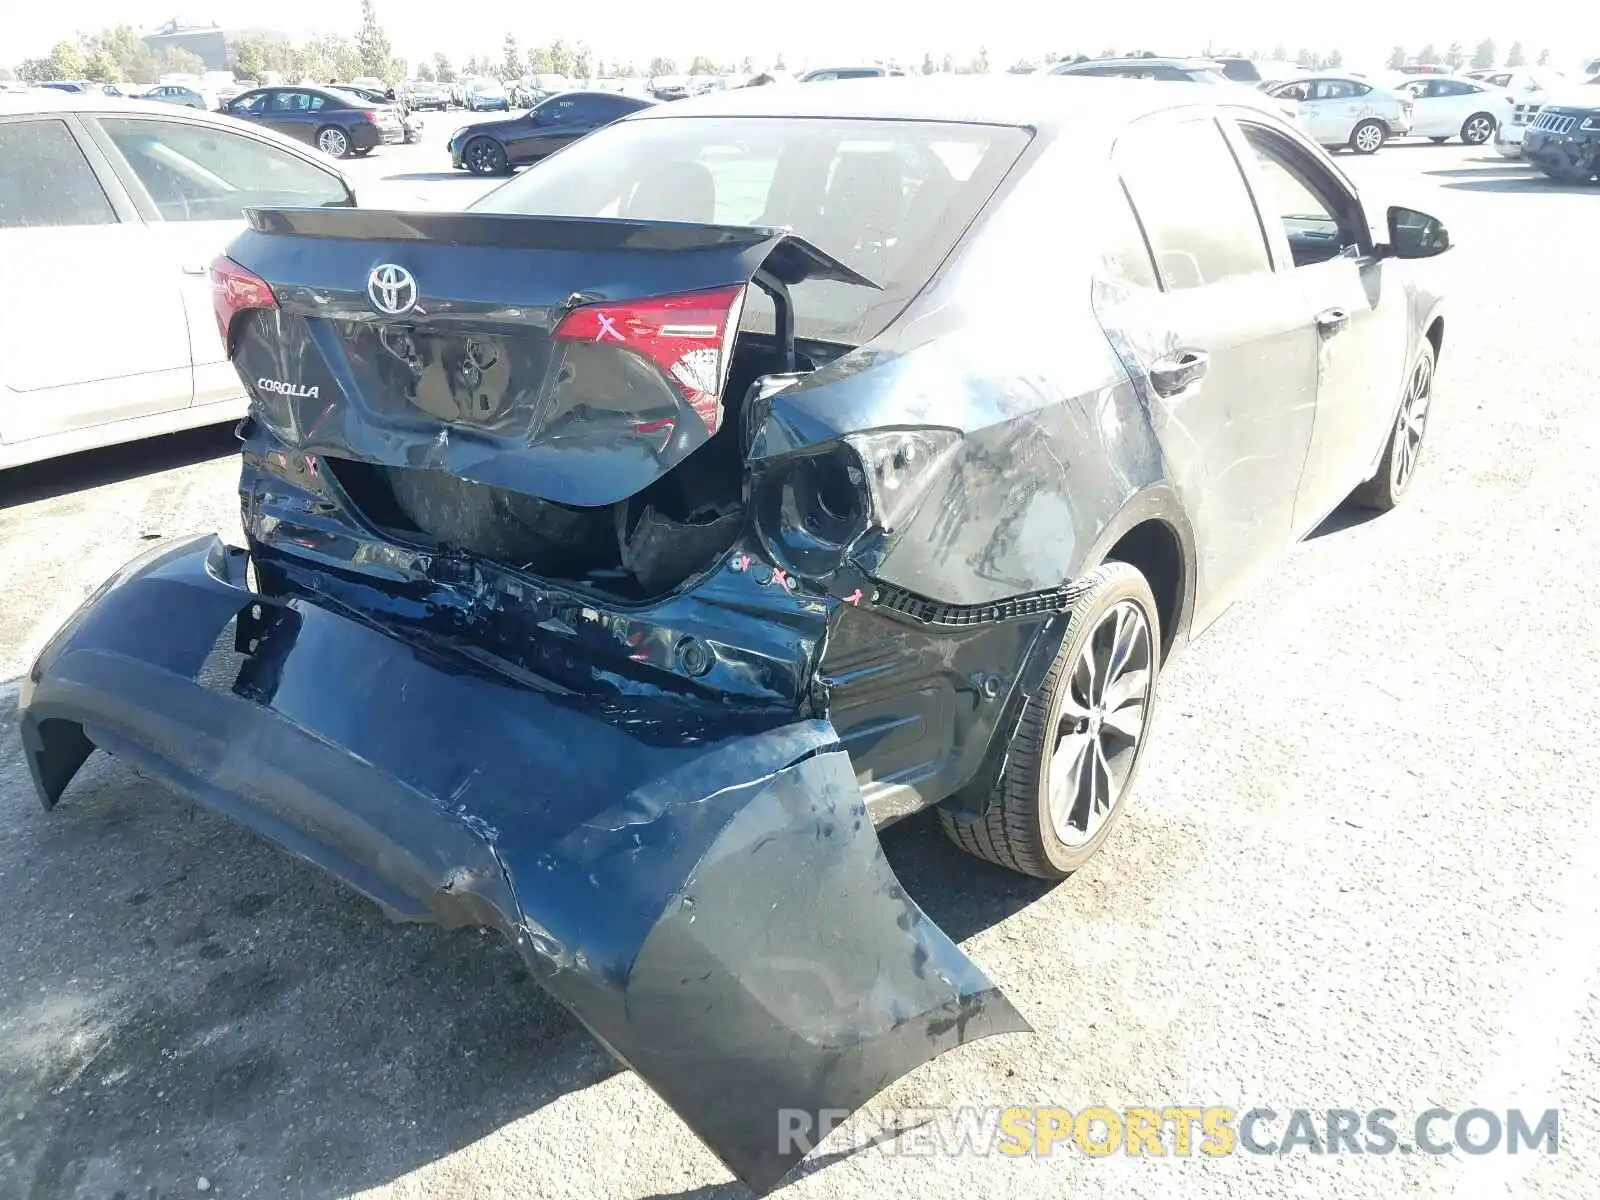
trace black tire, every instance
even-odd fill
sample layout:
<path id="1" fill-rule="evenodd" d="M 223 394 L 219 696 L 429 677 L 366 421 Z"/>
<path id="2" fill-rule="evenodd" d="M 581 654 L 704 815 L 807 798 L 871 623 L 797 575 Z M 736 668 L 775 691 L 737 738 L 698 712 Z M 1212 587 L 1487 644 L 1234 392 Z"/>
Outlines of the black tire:
<path id="1" fill-rule="evenodd" d="M 508 165 L 504 148 L 492 138 L 480 136 L 469 141 L 462 151 L 462 161 L 467 170 L 475 174 L 484 175 L 495 175 L 507 173 Z"/>
<path id="2" fill-rule="evenodd" d="M 958 846 L 977 857 L 1022 874 L 1060 880 L 1082 866 L 1099 850 L 1123 813 L 1148 739 L 1160 662 L 1160 631 L 1157 607 L 1145 577 L 1131 565 L 1111 561 L 1080 579 L 1081 592 L 1069 611 L 1067 634 L 1041 687 L 1028 701 L 1011 744 L 998 788 L 983 818 L 962 822 L 940 808 L 941 827 Z M 1141 660 L 1148 675 L 1141 687 L 1138 733 L 1130 742 L 1118 723 L 1104 721 L 1102 709 L 1130 717 L 1132 700 L 1092 703 L 1093 678 L 1085 687 L 1082 665 L 1087 648 L 1103 646 L 1107 626 L 1120 633 L 1118 623 L 1131 609 L 1143 619 L 1142 641 L 1136 627 L 1120 674 L 1105 673 L 1111 687 L 1138 674 Z M 1109 806 L 1091 832 L 1082 789 L 1084 776 L 1077 772 L 1070 811 L 1072 817 L 1084 806 L 1083 841 L 1064 842 L 1058 834 L 1059 809 L 1054 814 L 1049 799 L 1052 758 L 1060 751 L 1069 752 L 1068 737 L 1087 738 L 1101 753 L 1067 768 L 1078 772 L 1086 760 L 1090 776 L 1089 806 L 1096 794 L 1109 795 Z M 1074 730 L 1064 735 L 1068 704 L 1083 708 L 1088 714 Z M 1109 740 L 1114 745 L 1120 783 L 1103 749 Z M 1107 788 L 1095 792 L 1104 765 Z"/>
<path id="3" fill-rule="evenodd" d="M 1589 182 L 1594 176 L 1594 171 L 1585 171 L 1580 168 L 1572 167 L 1553 167 L 1541 165 L 1539 168 L 1544 175 L 1557 182 L 1570 185 L 1580 185 Z"/>
<path id="4" fill-rule="evenodd" d="M 1405 382 L 1404 389 L 1382 458 L 1374 476 L 1357 487 L 1349 499 L 1358 506 L 1381 512 L 1390 511 L 1398 505 L 1414 479 L 1425 445 L 1425 435 L 1429 420 L 1436 360 L 1432 344 L 1425 338 Z M 1419 415 L 1416 407 L 1419 373 L 1422 380 L 1421 410 Z"/>
<path id="5" fill-rule="evenodd" d="M 1491 113 L 1479 112 L 1468 117 L 1460 130 L 1460 138 L 1466 145 L 1478 146 L 1486 144 L 1492 139 L 1497 127 L 1496 119 Z"/>
<path id="6" fill-rule="evenodd" d="M 333 157 L 343 159 L 350 158 L 354 147 L 349 135 L 337 126 L 331 125 L 319 128 L 314 138 L 314 144 Z"/>
<path id="7" fill-rule="evenodd" d="M 1383 122 L 1375 119 L 1368 119 L 1358 122 L 1353 129 L 1348 142 L 1349 148 L 1356 153 L 1365 155 L 1374 154 L 1388 139 L 1388 128 Z"/>
<path id="8" fill-rule="evenodd" d="M 1432 136 L 1428 139 L 1435 144 L 1443 144 L 1449 140 L 1447 136 Z"/>

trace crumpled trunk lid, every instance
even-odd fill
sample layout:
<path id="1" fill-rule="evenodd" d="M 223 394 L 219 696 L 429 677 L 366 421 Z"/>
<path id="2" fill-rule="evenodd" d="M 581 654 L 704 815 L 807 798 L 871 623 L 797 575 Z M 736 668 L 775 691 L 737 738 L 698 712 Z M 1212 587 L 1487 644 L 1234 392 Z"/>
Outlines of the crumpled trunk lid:
<path id="1" fill-rule="evenodd" d="M 818 277 L 872 287 L 872 283 L 808 243 L 780 230 L 617 220 L 481 214 L 309 209 L 251 211 L 250 229 L 230 246 L 226 260 L 261 283 L 256 303 L 218 306 L 236 365 L 254 400 L 256 416 L 275 436 L 296 449 L 396 468 L 424 469 L 574 507 L 606 506 L 640 492 L 705 444 L 723 428 L 726 375 L 746 289 L 761 286 L 782 307 L 789 284 Z"/>

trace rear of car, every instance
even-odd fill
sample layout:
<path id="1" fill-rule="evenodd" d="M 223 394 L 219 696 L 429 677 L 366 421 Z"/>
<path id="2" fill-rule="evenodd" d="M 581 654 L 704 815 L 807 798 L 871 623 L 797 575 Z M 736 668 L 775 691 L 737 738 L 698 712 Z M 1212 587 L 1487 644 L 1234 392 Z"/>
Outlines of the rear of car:
<path id="1" fill-rule="evenodd" d="M 987 742 L 943 734 L 948 671 L 991 671 L 983 637 L 1024 645 L 1047 611 L 1017 609 L 1035 623 L 932 626 L 915 730 L 857 707 L 823 718 L 827 688 L 883 699 L 872 679 L 898 660 L 894 617 L 870 614 L 822 678 L 832 628 L 873 585 L 845 560 L 950 462 L 956 436 L 938 417 L 874 423 L 859 407 L 901 365 L 872 349 L 952 253 L 1031 144 L 1030 128 L 951 121 L 707 115 L 622 121 L 497 189 L 464 213 L 263 209 L 211 270 L 216 322 L 254 404 L 243 430 L 242 551 L 205 539 L 163 548 L 123 571 L 43 652 L 20 698 L 27 760 L 42 797 L 53 804 L 94 745 L 107 749 L 316 861 L 398 916 L 503 929 L 534 974 L 751 1186 L 770 1189 L 811 1146 L 771 1137 L 783 1111 L 847 1111 L 946 1047 L 1027 1026 L 1003 995 L 899 887 L 878 843 L 851 751 L 906 771 L 933 741 L 975 769 Z M 812 404 L 859 420 L 827 433 L 805 416 Z"/>

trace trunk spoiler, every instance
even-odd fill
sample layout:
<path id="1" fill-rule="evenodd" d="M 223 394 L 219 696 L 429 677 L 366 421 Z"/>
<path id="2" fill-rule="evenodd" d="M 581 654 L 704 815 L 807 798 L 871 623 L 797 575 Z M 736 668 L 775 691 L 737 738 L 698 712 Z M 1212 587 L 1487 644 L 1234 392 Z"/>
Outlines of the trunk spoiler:
<path id="1" fill-rule="evenodd" d="M 787 287 L 808 280 L 828 280 L 880 290 L 880 285 L 793 232 L 775 227 L 715 225 L 659 221 L 489 213 L 376 210 L 341 208 L 246 209 L 250 230 L 257 234 L 397 243 L 416 242 L 513 250 L 578 252 L 601 257 L 585 274 L 601 279 L 618 277 L 606 271 L 608 255 L 663 255 L 661 266 L 673 276 L 668 286 L 643 292 L 629 289 L 622 296 L 684 291 L 748 282 L 761 270 Z M 495 280 L 497 293 L 503 290 L 503 280 Z"/>

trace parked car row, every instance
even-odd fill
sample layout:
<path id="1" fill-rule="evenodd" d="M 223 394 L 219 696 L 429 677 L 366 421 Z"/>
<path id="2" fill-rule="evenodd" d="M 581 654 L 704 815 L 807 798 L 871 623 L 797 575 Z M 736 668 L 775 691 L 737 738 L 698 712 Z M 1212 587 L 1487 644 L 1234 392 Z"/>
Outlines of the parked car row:
<path id="1" fill-rule="evenodd" d="M 0 93 L 0 468 L 95 447 L 238 418 L 247 400 L 216 327 L 207 265 L 241 229 L 248 206 L 354 206 L 355 194 L 332 161 L 274 130 L 185 106 L 168 107 L 94 94 L 40 90 Z M 65 315 L 81 309 L 85 281 L 111 279 L 138 298 L 83 338 Z"/>

